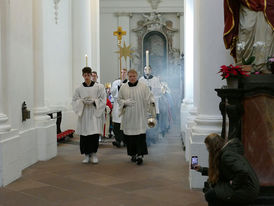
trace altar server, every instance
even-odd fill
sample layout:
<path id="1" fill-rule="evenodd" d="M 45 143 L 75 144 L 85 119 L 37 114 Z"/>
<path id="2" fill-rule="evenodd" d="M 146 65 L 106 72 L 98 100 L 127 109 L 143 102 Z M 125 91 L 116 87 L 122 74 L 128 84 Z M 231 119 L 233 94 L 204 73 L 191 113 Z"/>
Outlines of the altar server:
<path id="1" fill-rule="evenodd" d="M 82 69 L 82 75 L 85 81 L 75 90 L 72 101 L 72 106 L 74 111 L 78 116 L 78 121 L 77 125 L 76 134 L 80 134 L 80 153 L 86 155 L 82 163 L 89 163 L 91 160 L 94 164 L 98 163 L 98 159 L 96 155 L 98 149 L 99 141 L 99 134 L 102 134 L 102 116 L 105 112 L 106 100 L 106 96 L 104 88 L 91 80 L 91 72 L 92 72 L 90 67 L 86 67 Z"/>
<path id="2" fill-rule="evenodd" d="M 131 157 L 131 161 L 135 162 L 139 165 L 143 163 L 143 155 L 149 154 L 148 153 L 146 141 L 146 134 L 148 119 L 150 116 L 155 119 L 156 115 L 154 98 L 148 87 L 144 84 L 138 81 L 138 75 L 136 71 L 132 69 L 128 71 L 129 82 L 121 86 L 118 97 L 118 102 L 120 106 L 120 114 L 122 117 L 121 123 L 121 127 L 127 140 L 127 152 Z"/>

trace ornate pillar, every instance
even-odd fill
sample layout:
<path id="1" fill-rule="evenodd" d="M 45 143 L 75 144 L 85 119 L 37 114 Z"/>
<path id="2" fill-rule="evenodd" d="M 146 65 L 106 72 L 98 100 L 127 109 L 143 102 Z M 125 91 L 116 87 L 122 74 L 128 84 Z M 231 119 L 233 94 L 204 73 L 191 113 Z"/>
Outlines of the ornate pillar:
<path id="1" fill-rule="evenodd" d="M 82 77 L 82 68 L 86 66 L 85 55 L 88 55 L 88 66 L 95 66 L 93 60 L 92 55 L 91 44 L 91 2 L 94 0 L 86 0 L 76 1 L 72 0 L 72 46 L 73 52 L 72 50 L 72 55 L 73 73 L 72 71 L 73 79 L 73 91 L 80 85 L 83 80 Z M 92 68 L 92 69 L 97 71 L 97 68 Z"/>
<path id="2" fill-rule="evenodd" d="M 3 7 L 4 7 L 3 3 L 4 2 L 0 3 L 0 133 L 4 132 L 8 132 L 11 128 L 11 127 L 8 123 L 8 117 L 5 113 L 4 105 L 5 103 L 3 102 L 8 100 L 7 99 L 5 96 L 4 87 L 5 80 L 4 76 L 4 72 L 5 66 L 3 62 L 3 54 L 4 56 L 3 47 L 4 49 L 3 42 L 3 35 L 2 35 L 4 30 L 3 23 L 4 25 L 3 14 L 4 14 Z"/>

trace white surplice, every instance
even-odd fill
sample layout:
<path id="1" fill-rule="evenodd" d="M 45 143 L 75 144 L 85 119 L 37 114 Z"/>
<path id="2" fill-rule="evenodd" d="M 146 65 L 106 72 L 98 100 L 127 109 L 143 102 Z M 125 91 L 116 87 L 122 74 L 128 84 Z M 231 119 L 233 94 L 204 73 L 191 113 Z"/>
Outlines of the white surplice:
<path id="1" fill-rule="evenodd" d="M 101 134 L 103 133 L 102 126 L 103 122 L 102 117 L 105 111 L 106 103 L 106 94 L 104 88 L 99 84 L 95 83 L 93 86 L 89 87 L 85 87 L 81 84 L 75 91 L 72 101 L 72 107 L 75 113 L 78 114 L 78 118 L 76 133 L 76 134 L 81 135 L 88 136 L 86 135 Z M 81 101 L 82 103 L 84 98 L 88 98 L 96 101 L 92 104 L 88 105 L 89 104 L 84 104 L 82 111 L 82 115 L 79 115 L 81 111 L 78 110 L 82 108 L 79 105 Z"/>
<path id="2" fill-rule="evenodd" d="M 145 134 L 147 129 L 147 121 L 149 113 L 155 113 L 155 102 L 152 94 L 149 89 L 145 84 L 139 82 L 136 86 L 131 87 L 127 84 L 122 85 L 119 91 L 118 100 L 121 110 L 122 117 L 121 124 L 121 130 L 123 130 L 124 134 L 129 135 L 134 135 Z M 125 106 L 125 102 L 130 99 L 136 103 L 131 106 Z"/>
<path id="3" fill-rule="evenodd" d="M 117 80 L 115 80 L 112 84 L 111 91 L 110 89 L 113 98 L 114 100 L 114 102 L 112 112 L 112 122 L 119 123 L 121 123 L 121 116 L 120 118 L 119 113 L 120 109 L 119 111 L 118 97 L 118 93 L 119 91 L 118 86 L 125 84 L 123 82 L 121 85 L 121 80 L 119 79 Z"/>

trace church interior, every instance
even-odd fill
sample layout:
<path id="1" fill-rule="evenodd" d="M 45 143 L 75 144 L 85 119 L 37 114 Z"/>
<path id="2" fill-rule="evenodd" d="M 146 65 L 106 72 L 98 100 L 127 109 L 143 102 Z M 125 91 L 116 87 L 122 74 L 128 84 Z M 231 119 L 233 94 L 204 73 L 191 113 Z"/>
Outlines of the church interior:
<path id="1" fill-rule="evenodd" d="M 131 206 L 137 205 L 146 206 L 160 205 L 167 206 L 203 206 L 210 205 L 203 189 L 210 178 L 192 168 L 193 160 L 198 165 L 211 168 L 212 164 L 205 139 L 210 133 L 218 134 L 227 143 L 234 139 L 239 139 L 244 149 L 244 156 L 255 171 L 260 189 L 255 202 L 243 205 L 255 206 L 274 205 L 274 11 L 274 4 L 273 0 L 238 1 L 226 0 L 36 0 L 0 0 L 0 206 L 62 205 Z M 143 77 L 144 82 L 156 77 L 159 85 L 159 110 L 153 126 L 154 137 L 149 143 L 147 139 L 148 152 L 142 165 L 133 164 L 127 155 L 126 145 L 115 145 L 115 136 L 113 129 L 114 98 L 110 92 L 115 80 L 122 79 L 122 69 L 134 69 L 138 75 L 139 83 Z M 90 67 L 97 76 L 94 82 L 104 87 L 107 98 L 112 105 L 105 109 L 103 131 L 100 135 L 98 153 L 99 164 L 82 164 L 82 156 L 79 150 L 80 137 L 77 133 L 77 125 L 78 117 L 73 108 L 72 101 L 75 91 L 83 83 L 82 68 Z M 150 84 L 149 89 L 157 99 Z"/>

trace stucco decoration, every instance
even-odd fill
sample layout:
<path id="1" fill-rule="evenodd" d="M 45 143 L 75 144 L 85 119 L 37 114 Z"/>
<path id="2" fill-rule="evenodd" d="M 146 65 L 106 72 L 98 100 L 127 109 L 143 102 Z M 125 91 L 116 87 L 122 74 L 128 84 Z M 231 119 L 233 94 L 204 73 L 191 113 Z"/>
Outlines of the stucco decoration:
<path id="1" fill-rule="evenodd" d="M 59 4 L 61 0 L 52 0 L 54 1 L 54 5 L 55 13 L 54 11 L 55 17 L 55 23 L 58 24 L 58 4 Z"/>
<path id="2" fill-rule="evenodd" d="M 150 2 L 151 7 L 153 10 L 157 10 L 158 7 L 161 1 L 162 0 L 148 0 L 149 4 Z"/>
<path id="3" fill-rule="evenodd" d="M 137 27 L 131 30 L 134 32 L 136 32 L 137 36 L 138 45 L 136 49 L 135 47 L 135 52 L 132 59 L 133 63 L 134 64 L 138 63 L 138 71 L 142 72 L 143 68 L 142 67 L 142 56 L 143 40 L 146 35 L 150 32 L 155 31 L 157 31 L 163 34 L 166 38 L 167 43 L 168 65 L 177 65 L 177 62 L 181 61 L 180 60 L 180 50 L 176 48 L 174 48 L 173 43 L 173 38 L 175 33 L 179 31 L 177 28 L 173 28 L 173 23 L 171 20 L 167 20 L 163 18 L 163 14 L 161 14 L 157 12 L 152 12 L 150 13 L 142 14 L 142 19 L 137 22 Z M 136 68 L 137 70 L 137 66 L 135 66 Z"/>

